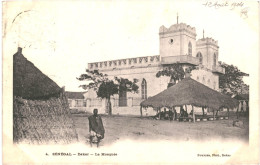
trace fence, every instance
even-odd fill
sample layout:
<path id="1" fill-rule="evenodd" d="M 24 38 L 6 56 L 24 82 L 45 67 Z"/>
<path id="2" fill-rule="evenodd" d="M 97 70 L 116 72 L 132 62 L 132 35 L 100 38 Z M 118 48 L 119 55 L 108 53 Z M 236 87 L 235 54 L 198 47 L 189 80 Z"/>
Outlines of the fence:
<path id="1" fill-rule="evenodd" d="M 130 97 L 126 99 L 113 99 L 114 105 L 113 103 L 114 107 L 127 107 L 140 106 L 140 103 L 145 99 L 138 98 Z"/>
<path id="2" fill-rule="evenodd" d="M 19 97 L 14 97 L 13 104 L 13 141 L 16 143 L 22 142 L 32 144 L 41 144 L 54 143 L 67 144 L 78 140 L 78 136 L 76 132 L 73 120 L 70 113 L 68 104 L 65 98 L 52 98 L 48 100 L 29 100 L 23 99 Z"/>
<path id="3" fill-rule="evenodd" d="M 89 107 L 98 107 L 102 106 L 102 99 L 97 98 L 95 99 L 89 99 L 90 105 L 89 103 Z"/>
<path id="4" fill-rule="evenodd" d="M 111 98 L 111 101 L 112 107 L 127 107 L 140 106 L 140 103 L 145 99 L 130 97 L 126 99 Z M 103 102 L 103 100 L 99 98 L 89 98 L 86 100 L 79 105 L 83 105 L 80 107 L 100 107 L 105 106 L 103 107 L 107 106 L 106 103 L 106 101 Z M 80 106 L 76 106 L 74 107 L 78 107 Z"/>
<path id="5" fill-rule="evenodd" d="M 85 107 L 87 107 L 87 101 L 82 99 L 73 99 L 75 100 L 71 99 L 68 99 L 69 105 L 70 108 Z"/>

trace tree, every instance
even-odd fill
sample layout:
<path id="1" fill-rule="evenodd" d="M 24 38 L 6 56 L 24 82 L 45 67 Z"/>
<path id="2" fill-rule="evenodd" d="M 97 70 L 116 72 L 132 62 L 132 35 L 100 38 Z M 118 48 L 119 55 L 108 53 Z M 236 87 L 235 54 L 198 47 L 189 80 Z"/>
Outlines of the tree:
<path id="1" fill-rule="evenodd" d="M 194 67 L 187 67 L 184 71 L 184 68 L 182 64 L 178 63 L 175 63 L 168 66 L 169 67 L 164 67 L 163 70 L 159 71 L 156 73 L 156 77 L 159 78 L 161 76 L 169 76 L 170 78 L 170 82 L 168 84 L 168 88 L 174 85 L 178 81 L 180 81 L 186 77 L 184 76 L 188 73 L 191 73 L 192 70 L 196 68 Z"/>
<path id="2" fill-rule="evenodd" d="M 138 93 L 138 88 L 139 88 L 137 84 L 138 80 L 136 78 L 132 81 L 128 80 L 129 79 L 114 77 L 114 79 L 113 80 L 109 79 L 107 75 L 105 74 L 100 73 L 98 72 L 100 71 L 96 70 L 91 71 L 87 69 L 85 73 L 80 75 L 77 79 L 81 81 L 88 81 L 88 83 L 84 85 L 79 86 L 86 90 L 88 89 L 92 89 L 97 92 L 97 97 L 107 99 L 108 114 L 112 116 L 112 110 L 111 103 L 110 99 L 112 95 L 118 94 L 123 91 Z"/>
<path id="3" fill-rule="evenodd" d="M 239 94 L 244 85 L 245 85 L 242 78 L 245 76 L 249 76 L 249 75 L 245 73 L 240 71 L 236 66 L 226 64 L 222 62 L 219 62 L 219 63 L 221 67 L 225 68 L 225 74 L 221 74 L 219 77 L 219 87 L 221 91 L 221 93 L 226 94 L 231 96 Z"/>

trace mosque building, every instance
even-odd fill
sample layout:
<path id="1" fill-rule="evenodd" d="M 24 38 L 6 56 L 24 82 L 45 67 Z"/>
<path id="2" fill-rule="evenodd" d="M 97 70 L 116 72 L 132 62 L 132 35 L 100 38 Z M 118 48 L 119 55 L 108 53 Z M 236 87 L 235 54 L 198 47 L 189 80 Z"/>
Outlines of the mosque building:
<path id="1" fill-rule="evenodd" d="M 184 23 L 178 23 L 177 19 L 177 23 L 167 28 L 164 26 L 159 27 L 159 38 L 160 42 L 159 49 L 159 55 L 147 56 L 132 58 L 118 59 L 110 61 L 104 61 L 89 63 L 87 68 L 90 70 L 97 70 L 102 73 L 107 75 L 112 78 L 115 76 L 119 77 L 128 78 L 129 80 L 138 79 L 139 93 L 123 92 L 111 97 L 112 109 L 112 114 L 129 115 L 140 115 L 140 102 L 149 97 L 153 96 L 166 89 L 171 77 L 163 76 L 157 78 L 155 73 L 172 64 L 177 63 L 183 64 L 183 67 L 196 66 L 197 69 L 191 71 L 191 78 L 215 90 L 219 91 L 219 74 L 225 74 L 225 69 L 218 65 L 219 49 L 218 42 L 212 38 L 204 37 L 204 30 L 203 33 L 203 37 L 197 40 L 196 37 L 196 29 Z M 86 110 L 91 111 L 95 108 L 99 108 L 99 113 L 108 113 L 106 109 L 106 100 L 97 98 L 95 91 L 90 90 L 84 94 L 86 100 Z M 151 115 L 156 112 L 152 110 L 146 112 L 147 115 Z"/>

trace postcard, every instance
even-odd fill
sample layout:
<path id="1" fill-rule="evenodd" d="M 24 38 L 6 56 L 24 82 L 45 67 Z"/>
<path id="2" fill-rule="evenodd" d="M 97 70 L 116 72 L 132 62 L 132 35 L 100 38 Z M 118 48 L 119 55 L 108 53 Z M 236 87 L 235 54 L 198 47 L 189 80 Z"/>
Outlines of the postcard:
<path id="1" fill-rule="evenodd" d="M 259 16 L 259 1 L 224 0 L 148 1 L 67 1 L 3 1 L 2 23 L 3 83 L 3 164 L 76 164 L 80 163 L 91 164 L 116 164 L 151 164 L 259 164 L 259 75 Z"/>

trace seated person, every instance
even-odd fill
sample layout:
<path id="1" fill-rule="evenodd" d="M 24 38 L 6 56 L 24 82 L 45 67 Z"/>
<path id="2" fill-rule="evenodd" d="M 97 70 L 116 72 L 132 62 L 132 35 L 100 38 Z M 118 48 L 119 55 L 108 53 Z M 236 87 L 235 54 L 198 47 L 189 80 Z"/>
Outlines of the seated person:
<path id="1" fill-rule="evenodd" d="M 160 112 L 158 113 L 153 117 L 156 119 L 161 119 L 159 120 L 164 119 L 164 112 Z"/>
<path id="2" fill-rule="evenodd" d="M 184 111 L 184 117 L 188 117 L 188 115 L 187 111 Z"/>
<path id="3" fill-rule="evenodd" d="M 193 117 L 193 110 L 192 109 L 189 115 L 187 116 L 191 118 Z"/>
<path id="4" fill-rule="evenodd" d="M 184 109 L 181 109 L 180 112 L 180 117 L 184 117 Z"/>
<path id="5" fill-rule="evenodd" d="M 166 108 L 164 108 L 164 110 L 162 118 L 166 120 L 170 117 L 169 116 L 168 112 L 166 112 Z"/>

